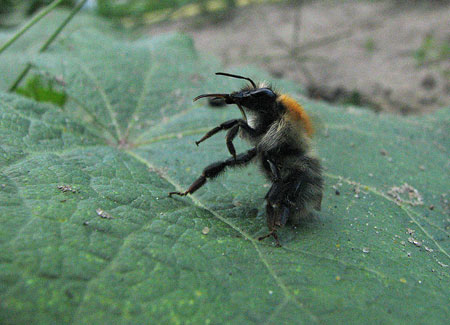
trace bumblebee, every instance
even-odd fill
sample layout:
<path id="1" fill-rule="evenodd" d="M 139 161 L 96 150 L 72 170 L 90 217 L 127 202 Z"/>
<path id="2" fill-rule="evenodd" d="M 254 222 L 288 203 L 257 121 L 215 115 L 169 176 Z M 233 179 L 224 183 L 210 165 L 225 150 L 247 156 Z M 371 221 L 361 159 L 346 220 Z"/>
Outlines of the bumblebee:
<path id="1" fill-rule="evenodd" d="M 266 205 L 266 216 L 269 233 L 257 239 L 261 240 L 271 236 L 275 239 L 277 246 L 280 246 L 277 230 L 288 223 L 297 224 L 302 220 L 312 217 L 312 210 L 321 210 L 323 186 L 322 169 L 320 161 L 312 152 L 310 141 L 313 134 L 312 123 L 302 106 L 292 98 L 285 94 L 280 94 L 264 83 L 256 84 L 249 78 L 233 74 L 218 72 L 219 75 L 247 80 L 250 84 L 240 90 L 229 94 L 217 93 L 198 95 L 193 101 L 207 97 L 216 99 L 220 98 L 227 104 L 235 104 L 241 111 L 244 119 L 235 119 L 229 120 L 212 129 L 196 142 L 197 146 L 204 141 L 222 130 L 227 130 L 226 139 L 226 145 L 231 157 L 222 161 L 215 162 L 206 167 L 198 178 L 183 192 L 170 192 L 168 196 L 177 195 L 184 196 L 193 193 L 203 186 L 208 179 L 213 179 L 223 172 L 228 168 L 245 166 L 253 161 L 258 162 L 261 170 L 271 183 L 271 187 L 265 197 Z M 239 132 L 240 137 L 250 142 L 253 148 L 243 153 L 237 154 L 233 142 Z"/>

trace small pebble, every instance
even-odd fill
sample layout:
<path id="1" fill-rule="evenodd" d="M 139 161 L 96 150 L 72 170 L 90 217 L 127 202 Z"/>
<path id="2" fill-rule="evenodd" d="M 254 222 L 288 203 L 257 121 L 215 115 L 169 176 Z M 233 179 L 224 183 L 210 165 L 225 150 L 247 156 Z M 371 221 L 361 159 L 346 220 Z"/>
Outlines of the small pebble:
<path id="1" fill-rule="evenodd" d="M 438 260 L 438 264 L 443 267 L 448 267 L 449 265 L 443 263 L 439 261 Z"/>
<path id="2" fill-rule="evenodd" d="M 422 245 L 422 243 L 416 239 L 412 237 L 410 237 L 409 236 L 408 241 L 418 247 L 421 247 Z"/>
<path id="3" fill-rule="evenodd" d="M 113 218 L 109 213 L 105 211 L 100 208 L 97 208 L 96 211 L 97 215 L 101 217 L 101 218 L 108 219 L 113 219 Z"/>

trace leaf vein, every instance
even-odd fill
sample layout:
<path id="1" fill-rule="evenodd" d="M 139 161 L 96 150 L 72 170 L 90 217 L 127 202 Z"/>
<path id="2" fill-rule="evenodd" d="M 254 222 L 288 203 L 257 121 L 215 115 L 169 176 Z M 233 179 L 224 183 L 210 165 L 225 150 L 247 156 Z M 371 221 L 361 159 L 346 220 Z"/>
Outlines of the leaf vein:
<path id="1" fill-rule="evenodd" d="M 316 316 L 301 303 L 289 290 L 285 284 L 282 280 L 276 273 L 265 257 L 261 250 L 257 241 L 252 237 L 233 223 L 215 211 L 211 209 L 204 205 L 201 201 L 197 199 L 195 195 L 191 195 L 190 198 L 197 206 L 207 211 L 213 215 L 218 219 L 242 235 L 245 239 L 250 241 L 257 253 L 261 261 L 277 284 L 281 289 L 286 299 L 290 300 L 306 312 L 307 312 L 311 320 L 316 323 L 319 321 L 318 317 Z M 156 169 L 152 164 L 139 155 L 131 151 L 126 151 L 129 155 L 148 166 L 149 168 Z M 161 173 L 162 177 L 168 182 L 178 189 L 182 189 L 179 185 L 167 175 Z"/>
<path id="2" fill-rule="evenodd" d="M 149 59 L 149 65 L 145 74 L 146 76 L 144 82 L 144 84 L 135 109 L 131 115 L 129 123 L 125 132 L 124 139 L 125 142 L 128 137 L 130 131 L 136 122 L 138 114 L 140 113 L 143 107 L 142 104 L 143 106 L 144 99 L 149 87 L 151 79 L 155 66 L 156 65 L 152 64 L 152 59 Z M 150 57 L 152 57 L 151 51 L 150 53 Z"/>
<path id="3" fill-rule="evenodd" d="M 401 208 L 407 215 L 412 222 L 417 225 L 420 229 L 438 248 L 446 257 L 450 259 L 450 255 L 433 237 L 416 219 L 413 215 L 419 216 L 419 215 L 407 207 L 405 205 L 395 201 L 394 199 L 389 197 L 384 193 L 371 186 L 360 184 L 370 192 L 387 200 L 395 204 Z M 350 185 L 356 184 L 356 182 L 350 180 L 350 179 L 332 174 L 328 173 L 324 173 L 324 175 L 330 178 L 341 180 L 345 182 Z M 420 218 L 425 221 L 432 226 L 426 219 Z M 446 231 L 438 227 L 441 230 L 446 233 Z"/>
<path id="4" fill-rule="evenodd" d="M 103 88 L 98 80 L 94 74 L 86 67 L 77 60 L 74 61 L 77 63 L 81 70 L 94 84 L 99 92 L 105 104 L 105 106 L 110 116 L 111 122 L 112 122 L 116 132 L 116 135 L 118 139 L 122 139 L 122 137 L 120 129 L 111 103 L 106 92 Z"/>

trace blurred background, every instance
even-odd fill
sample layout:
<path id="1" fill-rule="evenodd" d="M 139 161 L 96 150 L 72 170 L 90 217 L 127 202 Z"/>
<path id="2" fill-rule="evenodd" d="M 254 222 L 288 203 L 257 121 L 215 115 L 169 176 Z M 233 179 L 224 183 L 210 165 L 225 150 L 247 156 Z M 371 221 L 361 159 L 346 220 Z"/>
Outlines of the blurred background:
<path id="1" fill-rule="evenodd" d="M 225 68 L 251 64 L 263 68 L 276 78 L 284 78 L 298 82 L 305 90 L 306 96 L 346 105 L 365 106 L 377 111 L 384 111 L 401 114 L 419 114 L 450 106 L 450 0 L 238 0 L 89 0 L 83 10 L 113 21 L 119 29 L 125 29 L 135 37 L 149 36 L 177 31 L 191 35 L 199 51 L 212 54 L 220 59 Z M 53 1 L 47 0 L 0 0 L 0 29 L 7 30 L 16 28 Z M 78 0 L 64 0 L 60 6 L 70 8 L 77 4 Z"/>

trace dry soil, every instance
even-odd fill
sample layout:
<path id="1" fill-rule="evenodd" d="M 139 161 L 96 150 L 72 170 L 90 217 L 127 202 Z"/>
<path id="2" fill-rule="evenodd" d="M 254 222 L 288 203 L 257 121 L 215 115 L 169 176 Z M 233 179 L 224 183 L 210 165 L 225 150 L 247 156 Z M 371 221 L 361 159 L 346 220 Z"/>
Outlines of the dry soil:
<path id="1" fill-rule="evenodd" d="M 150 34 L 177 30 L 192 35 L 197 47 L 203 51 L 212 53 L 222 59 L 224 67 L 249 63 L 258 65 L 276 76 L 293 80 L 302 84 L 312 97 L 358 105 L 368 105 L 374 109 L 405 114 L 429 112 L 441 108 L 450 106 L 450 2 L 420 1 L 416 2 L 380 1 L 313 1 L 303 5 L 281 4 L 250 6 L 235 9 L 221 17 L 213 16 L 208 19 L 194 18 L 157 24 L 150 27 Z"/>

